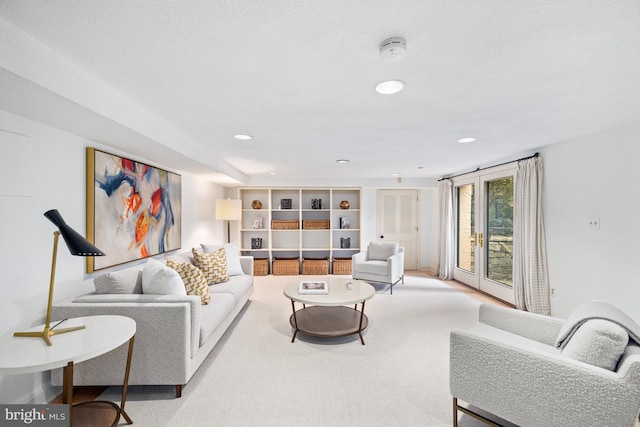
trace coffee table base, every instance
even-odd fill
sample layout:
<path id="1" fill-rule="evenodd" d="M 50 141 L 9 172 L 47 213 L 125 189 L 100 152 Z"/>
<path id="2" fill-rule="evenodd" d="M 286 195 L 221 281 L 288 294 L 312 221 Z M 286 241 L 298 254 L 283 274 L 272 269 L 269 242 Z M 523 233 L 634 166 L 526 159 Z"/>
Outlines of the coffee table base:
<path id="1" fill-rule="evenodd" d="M 324 338 L 332 338 L 358 334 L 363 346 L 365 343 L 361 332 L 368 327 L 368 319 L 364 312 L 364 301 L 360 311 L 355 308 L 343 306 L 310 306 L 296 311 L 292 300 L 293 313 L 290 317 L 290 324 L 294 328 L 294 332 L 291 343 L 295 340 L 297 333 L 301 332 L 307 335 Z"/>

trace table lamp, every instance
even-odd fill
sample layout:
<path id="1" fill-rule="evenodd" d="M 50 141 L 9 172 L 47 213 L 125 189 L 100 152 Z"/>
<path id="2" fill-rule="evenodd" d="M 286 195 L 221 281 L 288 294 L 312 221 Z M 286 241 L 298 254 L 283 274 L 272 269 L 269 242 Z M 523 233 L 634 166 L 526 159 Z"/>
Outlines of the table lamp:
<path id="1" fill-rule="evenodd" d="M 242 220 L 242 201 L 228 198 L 229 199 L 220 199 L 216 200 L 216 204 L 215 213 L 216 220 L 227 220 L 228 238 L 228 243 L 230 243 L 230 221 L 235 220 L 233 221 Z"/>
<path id="2" fill-rule="evenodd" d="M 52 262 L 49 291 L 46 318 L 46 323 L 43 331 L 39 332 L 15 332 L 14 337 L 38 337 L 43 339 L 48 346 L 52 345 L 51 336 L 86 328 L 82 326 L 52 330 L 50 326 L 56 263 L 58 239 L 61 234 L 72 255 L 81 256 L 104 256 L 105 254 L 69 226 L 63 219 L 59 212 L 55 209 L 44 212 L 44 216 L 59 228 L 54 233 L 54 240 Z"/>

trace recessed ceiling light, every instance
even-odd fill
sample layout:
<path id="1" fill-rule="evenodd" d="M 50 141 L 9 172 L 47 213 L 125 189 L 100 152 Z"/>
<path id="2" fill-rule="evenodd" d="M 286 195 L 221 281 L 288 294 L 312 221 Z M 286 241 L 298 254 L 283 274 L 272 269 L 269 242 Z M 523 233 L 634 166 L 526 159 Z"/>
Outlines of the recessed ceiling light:
<path id="1" fill-rule="evenodd" d="M 269 172 L 269 175 L 276 175 L 279 173 L 277 172 Z"/>
<path id="2" fill-rule="evenodd" d="M 405 83 L 399 80 L 389 80 L 378 83 L 375 87 L 376 92 L 383 94 L 394 94 L 400 91 L 405 87 Z"/>
<path id="3" fill-rule="evenodd" d="M 471 143 L 476 141 L 478 139 L 475 137 L 465 137 L 457 140 L 458 143 Z"/>
<path id="4" fill-rule="evenodd" d="M 238 134 L 234 135 L 234 138 L 238 140 L 244 140 L 242 141 L 252 140 L 253 137 L 251 135 L 243 134 Z"/>
<path id="5" fill-rule="evenodd" d="M 346 159 L 340 159 L 336 160 L 336 163 L 341 164 L 346 164 L 350 162 L 350 160 Z"/>
<path id="6" fill-rule="evenodd" d="M 392 176 L 399 176 L 402 174 L 398 173 L 391 173 Z"/>

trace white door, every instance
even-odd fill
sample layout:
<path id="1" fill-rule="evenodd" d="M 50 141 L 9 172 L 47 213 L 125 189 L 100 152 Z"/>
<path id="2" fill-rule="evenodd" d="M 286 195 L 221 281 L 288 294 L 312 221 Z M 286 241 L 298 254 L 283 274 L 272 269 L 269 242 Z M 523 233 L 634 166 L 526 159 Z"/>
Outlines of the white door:
<path id="1" fill-rule="evenodd" d="M 514 303 L 514 295 L 512 285 L 513 209 L 513 190 L 514 168 L 509 168 L 454 179 L 454 201 L 456 217 L 456 262 L 454 272 L 454 279 L 487 293 L 507 302 Z"/>
<path id="2" fill-rule="evenodd" d="M 397 241 L 404 249 L 404 254 L 405 270 L 416 270 L 418 267 L 418 225 L 417 221 L 418 215 L 417 209 L 418 205 L 418 195 L 417 190 L 378 190 L 377 225 L 378 235 L 379 241 Z"/>

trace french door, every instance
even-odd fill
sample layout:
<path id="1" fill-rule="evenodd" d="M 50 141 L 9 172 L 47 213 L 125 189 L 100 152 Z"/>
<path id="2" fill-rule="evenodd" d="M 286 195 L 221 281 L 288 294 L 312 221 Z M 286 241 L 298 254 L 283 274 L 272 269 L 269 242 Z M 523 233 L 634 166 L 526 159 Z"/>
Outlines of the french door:
<path id="1" fill-rule="evenodd" d="M 468 175 L 454 179 L 454 211 L 456 215 L 455 233 L 456 237 L 456 262 L 454 270 L 454 279 L 512 304 L 515 302 L 512 284 L 513 272 L 513 185 L 515 174 L 515 167 L 509 167 L 489 172 Z"/>

